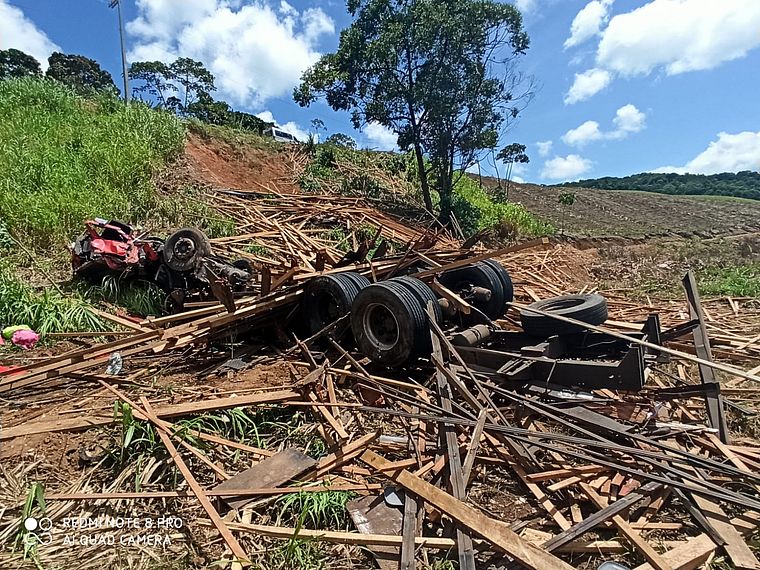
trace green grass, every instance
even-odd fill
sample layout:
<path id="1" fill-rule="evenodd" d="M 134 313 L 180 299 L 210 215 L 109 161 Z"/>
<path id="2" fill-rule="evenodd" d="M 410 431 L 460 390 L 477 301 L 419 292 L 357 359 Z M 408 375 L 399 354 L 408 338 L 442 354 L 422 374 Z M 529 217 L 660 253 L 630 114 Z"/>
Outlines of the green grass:
<path id="1" fill-rule="evenodd" d="M 277 518 L 278 524 L 304 524 L 311 529 L 347 529 L 349 519 L 345 506 L 348 501 L 355 497 L 355 493 L 343 491 L 308 492 L 302 491 L 281 496 L 275 501 L 274 508 L 278 510 Z"/>
<path id="2" fill-rule="evenodd" d="M 191 119 L 186 122 L 189 131 L 205 139 L 214 139 L 223 141 L 235 148 L 240 147 L 246 147 L 264 150 L 277 150 L 283 148 L 283 143 L 280 143 L 269 137 L 265 137 L 244 129 L 238 129 L 233 127 L 207 124 L 195 119 Z"/>
<path id="3" fill-rule="evenodd" d="M 45 249 L 60 247 L 80 230 L 83 220 L 96 216 L 134 222 L 148 218 L 161 203 L 151 181 L 154 170 L 181 151 L 184 138 L 184 127 L 171 113 L 153 110 L 139 102 L 126 107 L 114 95 L 101 95 L 94 99 L 82 99 L 59 83 L 38 79 L 0 80 L 0 193 L 0 220 L 13 235 L 28 246 Z"/>
<path id="4" fill-rule="evenodd" d="M 467 176 L 462 176 L 455 185 L 452 208 L 457 219 L 465 234 L 471 234 L 479 230 L 490 229 L 500 238 L 511 239 L 521 236 L 541 236 L 555 233 L 555 228 L 550 224 L 541 220 L 518 203 L 501 201 L 494 195 L 490 195 L 481 188 L 475 180 Z"/>
<path id="5" fill-rule="evenodd" d="M 699 281 L 700 294 L 707 296 L 727 296 L 760 298 L 760 263 L 752 263 L 747 265 L 732 266 L 716 268 L 712 268 L 702 275 Z"/>
<path id="6" fill-rule="evenodd" d="M 20 280 L 15 274 L 13 266 L 4 259 L 0 264 L 0 323 L 7 325 L 27 325 L 43 336 L 49 333 L 60 332 L 102 331 L 110 329 L 92 310 L 91 304 L 84 298 L 77 294 L 63 296 L 55 289 L 48 287 L 37 289 Z"/>

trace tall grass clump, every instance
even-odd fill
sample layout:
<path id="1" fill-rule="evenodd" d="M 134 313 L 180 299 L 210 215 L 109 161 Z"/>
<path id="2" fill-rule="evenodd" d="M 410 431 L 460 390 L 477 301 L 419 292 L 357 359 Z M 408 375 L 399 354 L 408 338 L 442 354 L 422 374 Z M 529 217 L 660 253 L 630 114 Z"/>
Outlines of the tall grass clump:
<path id="1" fill-rule="evenodd" d="M 539 219 L 520 204 L 512 202 L 503 202 L 495 199 L 483 190 L 476 181 L 469 177 L 463 176 L 455 184 L 452 203 L 454 213 L 465 234 L 471 234 L 479 230 L 492 229 L 497 237 L 511 239 L 521 236 L 539 236 L 553 234 L 555 230 L 552 225 Z"/>
<path id="2" fill-rule="evenodd" d="M 98 331 L 106 330 L 110 327 L 93 312 L 90 304 L 78 295 L 63 296 L 53 288 L 36 289 L 23 282 L 16 276 L 10 263 L 0 260 L 0 326 L 11 325 L 27 325 L 43 336 L 48 333 L 67 332 Z"/>
<path id="3" fill-rule="evenodd" d="M 26 244 L 38 250 L 61 246 L 80 230 L 83 220 L 96 216 L 132 222 L 147 218 L 160 201 L 151 182 L 152 171 L 182 150 L 184 130 L 177 118 L 168 112 L 156 111 L 141 103 L 125 106 L 114 94 L 101 94 L 92 99 L 83 99 L 61 84 L 43 79 L 24 78 L 0 82 L 0 220 L 9 231 Z"/>

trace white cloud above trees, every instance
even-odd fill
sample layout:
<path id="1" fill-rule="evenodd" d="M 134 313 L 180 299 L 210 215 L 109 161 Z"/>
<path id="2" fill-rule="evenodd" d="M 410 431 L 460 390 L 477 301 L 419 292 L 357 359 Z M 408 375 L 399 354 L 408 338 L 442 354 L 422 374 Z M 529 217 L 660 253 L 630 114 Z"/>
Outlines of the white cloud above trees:
<path id="1" fill-rule="evenodd" d="M 38 60 L 43 70 L 48 68 L 47 59 L 52 52 L 62 50 L 53 41 L 30 20 L 23 13 L 20 9 L 9 4 L 4 0 L 0 0 L 0 49 L 6 49 L 13 48 L 25 52 Z"/>
<path id="2" fill-rule="evenodd" d="M 591 120 L 584 122 L 579 126 L 566 132 L 562 137 L 563 142 L 571 146 L 581 147 L 591 142 L 599 140 L 620 140 L 626 138 L 629 134 L 639 132 L 646 127 L 646 115 L 632 104 L 630 103 L 619 108 L 612 121 L 615 128 L 608 131 L 601 130 L 598 122 Z"/>
<path id="3" fill-rule="evenodd" d="M 289 96 L 292 89 L 297 85 L 304 70 L 317 61 L 320 55 L 318 45 L 321 38 L 335 33 L 334 21 L 320 8 L 311 8 L 300 12 L 284 0 L 275 5 L 259 1 L 230 2 L 223 0 L 185 0 L 180 10 L 174 0 L 136 0 L 138 16 L 127 24 L 127 30 L 133 41 L 129 56 L 130 61 L 155 60 L 169 62 L 178 57 L 188 57 L 202 61 L 215 76 L 220 96 L 238 105 L 259 106 L 271 98 Z"/>
<path id="4" fill-rule="evenodd" d="M 657 169 L 652 172 L 676 173 L 713 174 L 725 172 L 737 172 L 745 170 L 760 171 L 760 132 L 745 131 L 733 134 L 722 132 L 718 133 L 717 140 L 710 142 L 707 148 L 683 166 L 665 166 Z"/>
<path id="5" fill-rule="evenodd" d="M 564 44 L 565 49 L 576 46 L 599 34 L 602 28 L 609 19 L 609 13 L 613 0 L 592 0 L 577 13 L 571 25 L 570 34 Z"/>
<path id="6" fill-rule="evenodd" d="M 659 72 L 669 75 L 712 69 L 726 62 L 743 57 L 751 50 L 760 46 L 760 2 L 753 0 L 653 0 L 638 8 L 612 17 L 601 35 L 596 52 L 594 67 L 575 75 L 574 81 L 565 97 L 565 104 L 571 104 L 588 99 L 600 91 L 616 77 L 646 76 L 652 73 Z M 581 42 L 576 38 L 587 38 L 596 34 L 593 28 L 597 20 L 589 16 L 578 32 L 571 28 L 570 47 Z M 585 8 L 576 17 L 580 17 Z"/>
<path id="7" fill-rule="evenodd" d="M 541 177 L 548 180 L 566 180 L 573 179 L 589 171 L 592 167 L 592 161 L 576 154 L 570 154 L 566 156 L 556 156 L 546 161 L 541 172 Z"/>

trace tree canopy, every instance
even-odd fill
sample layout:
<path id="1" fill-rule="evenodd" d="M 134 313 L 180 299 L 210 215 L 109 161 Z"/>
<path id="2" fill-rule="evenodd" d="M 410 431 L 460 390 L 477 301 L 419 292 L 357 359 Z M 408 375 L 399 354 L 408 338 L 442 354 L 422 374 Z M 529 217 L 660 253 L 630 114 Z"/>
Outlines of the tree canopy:
<path id="1" fill-rule="evenodd" d="M 402 150 L 414 149 L 423 197 L 427 209 L 433 209 L 430 186 L 439 193 L 441 219 L 449 221 L 454 175 L 471 165 L 479 152 L 497 146 L 500 136 L 531 95 L 531 85 L 524 87 L 515 66 L 517 59 L 529 47 L 529 38 L 523 29 L 521 13 L 513 6 L 490 0 L 348 0 L 347 8 L 354 21 L 341 33 L 338 51 L 324 56 L 303 75 L 301 85 L 294 90 L 294 100 L 304 107 L 322 98 L 335 110 L 349 111 L 356 129 L 374 122 L 394 131 Z"/>
<path id="2" fill-rule="evenodd" d="M 39 62 L 32 56 L 14 48 L 4 50 L 0 50 L 0 79 L 11 78 L 17 78 L 29 76 L 40 77 L 42 72 Z"/>
<path id="3" fill-rule="evenodd" d="M 644 173 L 623 177 L 606 177 L 595 179 L 580 180 L 576 182 L 563 184 L 562 186 L 594 188 L 614 190 L 634 190 L 677 195 L 706 195 L 729 196 L 760 200 L 760 172 L 748 171 L 743 171 L 735 173 L 723 173 L 710 175 L 694 174 L 660 173 Z"/>
<path id="4" fill-rule="evenodd" d="M 46 73 L 47 77 L 58 81 L 71 87 L 80 94 L 85 94 L 95 91 L 111 90 L 118 91 L 109 72 L 102 69 L 96 61 L 81 55 L 73 54 L 65 54 L 54 51 L 48 59 L 49 66 Z"/>

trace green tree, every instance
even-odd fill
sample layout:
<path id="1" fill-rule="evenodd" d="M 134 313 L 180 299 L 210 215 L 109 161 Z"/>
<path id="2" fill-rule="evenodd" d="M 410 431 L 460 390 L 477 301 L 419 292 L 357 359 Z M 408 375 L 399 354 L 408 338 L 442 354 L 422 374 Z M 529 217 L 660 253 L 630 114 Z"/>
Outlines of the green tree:
<path id="1" fill-rule="evenodd" d="M 518 143 L 512 143 L 503 147 L 497 155 L 497 159 L 503 162 L 507 165 L 507 178 L 506 198 L 508 199 L 509 195 L 509 191 L 513 166 L 516 163 L 520 163 L 525 164 L 529 163 L 529 156 L 525 153 L 526 149 L 526 146 Z"/>
<path id="2" fill-rule="evenodd" d="M 0 79 L 13 78 L 18 78 L 28 76 L 40 77 L 42 73 L 39 62 L 34 57 L 14 48 L 4 50 L 0 50 Z"/>
<path id="3" fill-rule="evenodd" d="M 134 62 L 129 66 L 128 74 L 130 81 L 142 83 L 132 88 L 134 95 L 142 99 L 143 94 L 147 95 L 153 98 L 160 107 L 166 107 L 169 94 L 177 91 L 177 87 L 173 82 L 173 76 L 168 65 L 159 61 L 153 61 L 151 62 Z"/>
<path id="4" fill-rule="evenodd" d="M 176 98 L 182 103 L 178 110 L 183 114 L 187 112 L 188 106 L 199 98 L 203 93 L 208 94 L 216 90 L 215 83 L 215 79 L 212 73 L 206 69 L 202 62 L 197 61 L 190 58 L 179 58 L 169 65 L 171 77 L 178 85 L 182 87 L 182 98 Z"/>
<path id="5" fill-rule="evenodd" d="M 185 110 L 186 114 L 207 123 L 219 125 L 229 125 L 232 121 L 231 113 L 233 111 L 227 102 L 214 100 L 212 96 L 205 92 L 201 91 L 198 95 L 197 99 L 189 104 Z"/>
<path id="6" fill-rule="evenodd" d="M 571 207 L 575 202 L 576 198 L 576 194 L 573 192 L 561 192 L 558 197 L 558 202 L 561 204 L 562 208 L 561 229 L 561 233 L 564 234 L 565 228 L 565 216 L 567 208 Z"/>
<path id="7" fill-rule="evenodd" d="M 118 91 L 109 72 L 102 69 L 96 61 L 81 55 L 73 54 L 65 54 L 55 51 L 48 59 L 49 66 L 46 73 L 47 77 L 58 81 L 71 87 L 80 94 L 89 94 L 93 92 L 107 90 Z"/>
<path id="8" fill-rule="evenodd" d="M 432 211 L 431 185 L 439 194 L 442 220 L 449 221 L 455 173 L 462 174 L 482 148 L 496 148 L 501 131 L 519 114 L 520 107 L 531 95 L 530 87 L 518 93 L 523 79 L 514 65 L 530 44 L 519 11 L 512 6 L 491 0 L 347 0 L 348 12 L 354 19 L 351 25 L 341 32 L 339 47 L 335 53 L 325 55 L 303 75 L 301 84 L 294 91 L 294 99 L 303 107 L 323 97 L 334 110 L 350 111 L 355 129 L 374 121 L 392 130 L 398 137 L 398 144 L 403 150 L 414 149 L 421 189 L 426 207 Z"/>

